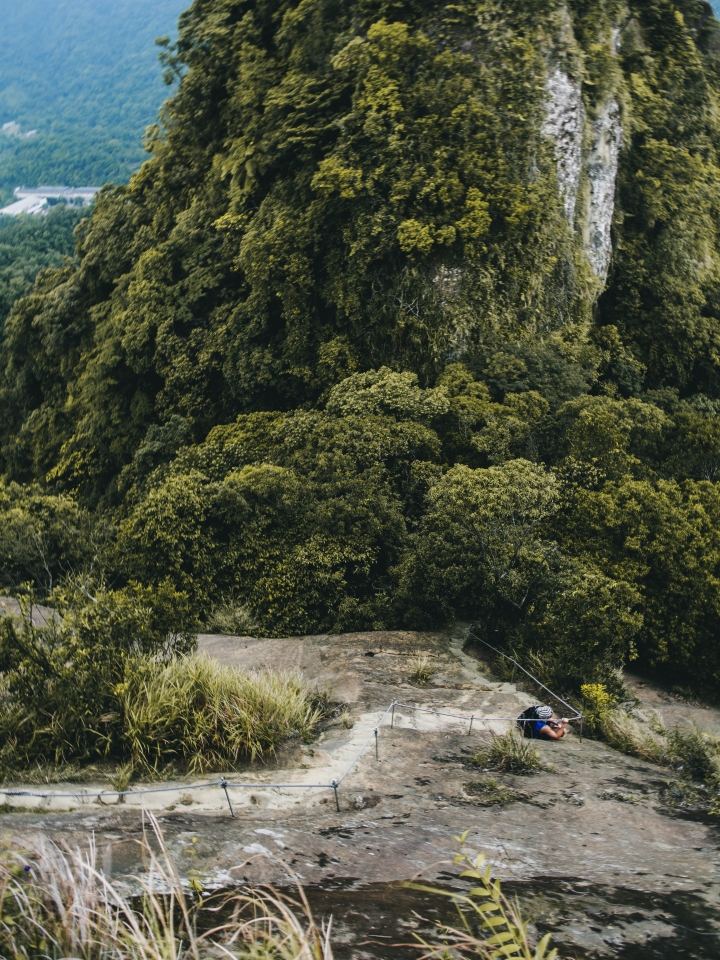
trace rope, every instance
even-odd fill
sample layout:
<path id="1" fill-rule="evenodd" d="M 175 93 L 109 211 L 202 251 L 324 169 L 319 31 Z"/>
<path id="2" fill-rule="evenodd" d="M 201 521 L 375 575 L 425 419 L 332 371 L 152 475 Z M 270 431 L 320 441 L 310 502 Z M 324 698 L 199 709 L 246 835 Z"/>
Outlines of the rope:
<path id="1" fill-rule="evenodd" d="M 230 788 L 270 789 L 332 789 L 332 784 L 306 784 L 290 783 L 286 784 L 266 783 L 234 783 L 228 782 L 224 785 Z"/>
<path id="2" fill-rule="evenodd" d="M 86 792 L 66 793 L 40 792 L 24 790 L 7 790 L 0 788 L 0 795 L 24 797 L 46 798 L 89 798 L 114 797 L 155 793 L 177 792 L 216 786 L 222 786 L 222 781 L 160 788 L 144 788 L 131 790 L 117 791 Z"/>
<path id="3" fill-rule="evenodd" d="M 464 715 L 459 715 L 441 711 L 430 708 L 423 708 L 411 705 L 404 704 L 396 701 L 394 706 L 414 711 L 429 713 L 436 715 L 459 719 L 468 722 L 472 719 L 476 722 L 500 721 L 517 722 L 535 722 L 532 718 L 513 717 L 480 717 L 474 714 L 472 718 Z M 568 719 L 572 722 L 582 719 L 582 715 L 578 714 Z"/>
<path id="4" fill-rule="evenodd" d="M 364 753 L 373 738 L 377 739 L 378 731 L 390 712 L 396 707 L 417 712 L 422 712 L 456 719 L 471 723 L 474 721 L 533 722 L 529 719 L 509 717 L 470 717 L 429 708 L 418 707 L 393 700 L 389 705 L 358 752 L 339 779 L 327 784 L 281 783 L 233 783 L 226 781 L 224 777 L 218 781 L 167 787 L 146 788 L 114 791 L 60 793 L 25 790 L 5 790 L 0 787 L 0 796 L 11 797 L 28 797 L 44 799 L 100 799 L 104 797 L 118 797 L 177 792 L 212 787 L 219 787 L 227 793 L 227 789 L 334 789 L 337 803 L 337 790 Z M 582 715 L 551 691 L 513 659 L 495 648 L 468 630 L 468 635 L 473 637 L 513 663 L 558 701 L 574 713 L 570 721 L 582 720 Z"/>
<path id="5" fill-rule="evenodd" d="M 339 787 L 342 782 L 357 762 L 364 752 L 368 745 L 376 734 L 377 730 L 381 725 L 395 704 L 395 701 L 392 701 L 384 713 L 373 731 L 367 739 L 356 756 L 351 762 L 339 780 L 334 784 L 334 788 Z"/>
<path id="6" fill-rule="evenodd" d="M 720 932 L 706 932 L 693 929 L 683 925 L 675 923 L 665 916 L 660 914 L 657 918 L 673 927 L 685 930 L 699 936 L 705 936 L 720 937 Z"/>
<path id="7" fill-rule="evenodd" d="M 572 719 L 579 719 L 583 716 L 573 707 L 559 697 L 523 667 L 513 658 L 507 655 L 476 635 L 468 628 L 467 634 L 485 645 L 499 655 L 511 662 L 521 670 L 539 686 L 551 695 L 555 699 L 566 707 L 576 715 Z"/>

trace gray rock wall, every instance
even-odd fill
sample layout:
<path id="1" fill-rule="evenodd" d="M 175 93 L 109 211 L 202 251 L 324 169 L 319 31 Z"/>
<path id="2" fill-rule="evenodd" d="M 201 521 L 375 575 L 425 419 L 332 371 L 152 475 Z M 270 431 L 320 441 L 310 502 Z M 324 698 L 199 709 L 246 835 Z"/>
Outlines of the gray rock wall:
<path id="1" fill-rule="evenodd" d="M 620 107 L 614 97 L 609 98 L 595 120 L 589 125 L 583 104 L 581 84 L 557 66 L 549 72 L 546 82 L 547 102 L 543 133 L 554 142 L 558 185 L 566 218 L 571 228 L 581 231 L 585 252 L 593 272 L 602 284 L 606 280 L 612 252 L 611 234 L 619 156 L 623 137 Z M 617 52 L 619 33 L 616 29 L 611 40 L 613 52 Z M 577 204 L 581 189 L 584 195 L 582 204 Z"/>
<path id="2" fill-rule="evenodd" d="M 585 116 L 580 85 L 558 67 L 551 72 L 546 81 L 547 98 L 547 108 L 546 117 L 543 127 L 543 133 L 554 141 L 557 166 L 557 177 L 566 217 L 571 226 L 574 226 L 576 205 L 582 170 Z"/>
<path id="3" fill-rule="evenodd" d="M 610 99 L 592 125 L 592 141 L 586 164 L 588 186 L 584 236 L 586 253 L 596 276 L 604 283 L 606 279 L 612 252 L 611 233 L 619 155 L 622 144 L 622 130 L 620 110 L 615 99 Z"/>

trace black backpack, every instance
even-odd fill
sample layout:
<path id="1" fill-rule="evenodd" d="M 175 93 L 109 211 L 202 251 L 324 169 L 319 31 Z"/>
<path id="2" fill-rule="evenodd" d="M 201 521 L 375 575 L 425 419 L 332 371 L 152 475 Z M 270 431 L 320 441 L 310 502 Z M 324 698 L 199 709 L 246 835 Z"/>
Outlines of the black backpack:
<path id="1" fill-rule="evenodd" d="M 535 732 L 531 722 L 539 719 L 537 712 L 537 705 L 528 708 L 521 713 L 516 722 L 522 733 L 525 738 L 535 739 Z"/>

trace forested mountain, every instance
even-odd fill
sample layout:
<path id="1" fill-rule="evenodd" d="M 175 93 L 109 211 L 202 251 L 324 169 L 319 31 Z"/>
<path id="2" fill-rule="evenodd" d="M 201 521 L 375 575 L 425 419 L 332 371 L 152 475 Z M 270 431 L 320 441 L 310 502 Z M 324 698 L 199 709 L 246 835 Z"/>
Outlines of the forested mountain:
<path id="1" fill-rule="evenodd" d="M 0 341 L 3 336 L 5 321 L 14 303 L 30 291 L 39 272 L 44 269 L 60 266 L 74 255 L 74 230 L 82 216 L 81 211 L 68 209 L 63 205 L 59 205 L 46 216 L 38 217 L 24 216 L 16 218 L 0 217 Z"/>
<path id="2" fill-rule="evenodd" d="M 0 124 L 17 123 L 20 135 L 0 135 L 0 199 L 8 200 L 14 186 L 56 183 L 99 185 L 108 181 L 125 182 L 143 160 L 142 137 L 147 126 L 155 122 L 161 102 L 166 95 L 154 41 L 158 36 L 175 34 L 177 18 L 186 4 L 181 0 L 118 0 L 112 4 L 99 0 L 0 0 L 2 39 L 0 47 Z M 29 139 L 21 135 L 36 129 L 37 134 Z"/>
<path id="3" fill-rule="evenodd" d="M 615 666 L 638 655 L 645 667 L 717 686 L 720 669 L 720 28 L 703 0 L 459 0 L 195 0 L 166 65 L 182 79 L 150 144 L 151 156 L 127 186 L 104 190 L 78 235 L 77 262 L 44 274 L 8 318 L 1 359 L 0 414 L 6 538 L 4 576 L 9 587 L 31 576 L 46 590 L 73 570 L 111 585 L 179 591 L 203 614 L 228 604 L 256 629 L 270 633 L 429 625 L 467 616 L 498 643 L 534 652 L 567 688 L 595 676 L 610 682 Z"/>

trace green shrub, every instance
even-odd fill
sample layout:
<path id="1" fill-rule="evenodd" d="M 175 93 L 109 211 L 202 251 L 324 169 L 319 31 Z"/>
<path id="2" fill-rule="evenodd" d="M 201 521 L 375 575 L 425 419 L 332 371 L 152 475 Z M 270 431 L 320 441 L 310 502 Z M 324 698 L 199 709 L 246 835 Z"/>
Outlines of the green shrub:
<path id="1" fill-rule="evenodd" d="M 693 724 L 689 729 L 675 728 L 667 732 L 667 762 L 685 779 L 709 784 L 720 789 L 720 739 Z"/>
<path id="2" fill-rule="evenodd" d="M 564 556 L 558 543 L 549 536 L 561 505 L 561 487 L 552 471 L 519 458 L 484 470 L 457 464 L 432 485 L 413 551 L 401 567 L 400 591 L 410 609 L 420 609 L 431 622 L 467 614 L 475 619 L 475 630 L 493 644 L 516 650 L 524 658 L 541 650 L 546 664 L 545 679 L 551 686 L 574 691 L 587 679 L 607 680 L 633 652 L 632 639 L 643 621 L 635 609 L 640 597 L 629 583 L 607 576 L 573 558 Z"/>
<path id="3" fill-rule="evenodd" d="M 667 746 L 659 721 L 652 725 L 644 725 L 640 723 L 625 710 L 618 706 L 616 698 L 603 684 L 585 684 L 580 688 L 583 701 L 583 730 L 587 736 L 602 740 L 622 752 L 659 764 L 665 764 L 667 760 Z"/>
<path id="4" fill-rule="evenodd" d="M 274 751 L 281 742 L 294 735 L 309 739 L 321 717 L 321 710 L 312 701 L 312 693 L 298 675 L 263 672 L 247 672 L 224 666 L 203 656 L 188 656 L 164 664 L 153 659 L 131 663 L 119 691 L 119 708 L 123 718 L 122 745 L 136 769 L 157 771 L 168 765 L 176 764 L 195 772 L 211 769 L 234 768 L 241 759 L 256 759 Z"/>
<path id="5" fill-rule="evenodd" d="M 472 758 L 471 763 L 479 767 L 493 769 L 503 772 L 522 774 L 530 774 L 541 770 L 543 766 L 541 756 L 530 740 L 523 739 L 512 730 L 500 736 L 491 731 L 491 740 L 488 746 L 482 749 Z"/>
<path id="6" fill-rule="evenodd" d="M 230 636 L 255 636 L 260 628 L 257 620 L 248 606 L 238 602 L 226 601 L 215 606 L 208 619 L 206 626 L 209 631 Z"/>
<path id="7" fill-rule="evenodd" d="M 128 665 L 143 657 L 152 657 L 163 663 L 194 648 L 193 617 L 186 598 L 166 583 L 152 589 L 133 584 L 119 591 L 97 591 L 94 597 L 58 592 L 54 593 L 55 613 L 44 626 L 35 626 L 30 618 L 31 596 L 23 599 L 23 617 L 0 617 L 0 674 L 2 691 L 0 695 L 0 770 L 44 764 L 63 764 L 120 755 L 121 747 L 122 716 L 116 688 L 124 681 Z"/>

